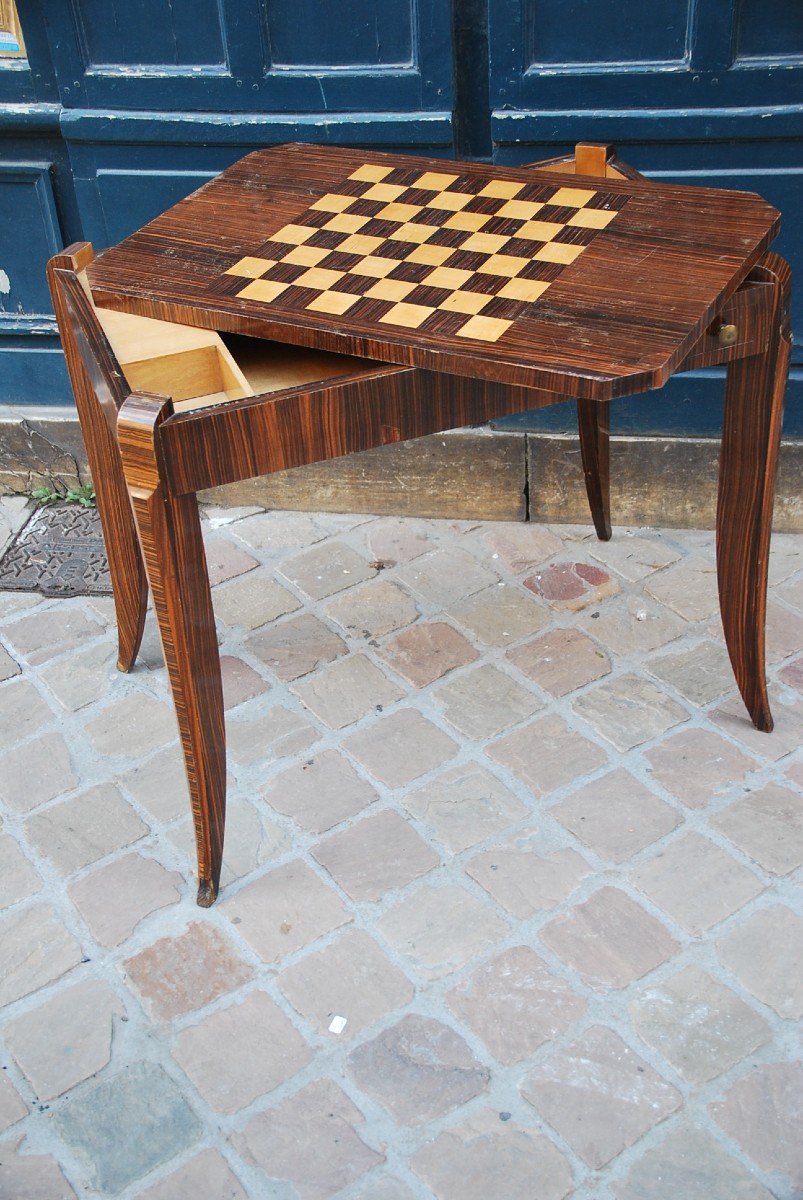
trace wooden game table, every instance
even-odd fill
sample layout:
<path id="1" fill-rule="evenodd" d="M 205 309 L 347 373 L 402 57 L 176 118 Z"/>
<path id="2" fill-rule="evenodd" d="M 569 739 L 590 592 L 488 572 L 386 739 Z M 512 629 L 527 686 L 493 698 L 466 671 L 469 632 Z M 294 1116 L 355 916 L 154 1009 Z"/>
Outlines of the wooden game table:
<path id="1" fill-rule="evenodd" d="M 135 393 L 121 408 L 117 429 L 126 475 L 146 554 L 170 564 L 170 582 L 155 596 L 185 754 L 198 834 L 201 904 L 213 901 L 220 867 L 225 789 L 225 751 L 219 669 L 206 570 L 199 544 L 195 493 L 207 487 L 354 452 L 576 397 L 595 525 L 606 537 L 607 405 L 614 398 L 661 387 L 676 370 L 728 364 L 717 517 L 717 566 L 724 633 L 739 688 L 756 728 L 772 730 L 764 673 L 764 632 L 768 550 L 784 390 L 789 358 L 789 269 L 768 247 L 779 230 L 779 213 L 755 194 L 657 184 L 645 180 L 463 163 L 341 148 L 288 145 L 253 153 L 90 264 L 87 275 L 96 306 L 215 332 L 203 353 L 215 357 L 215 381 L 201 407 Z M 350 356 L 320 387 L 292 380 L 278 393 L 259 367 L 259 341 Z M 186 505 L 164 515 L 176 496 Z"/>

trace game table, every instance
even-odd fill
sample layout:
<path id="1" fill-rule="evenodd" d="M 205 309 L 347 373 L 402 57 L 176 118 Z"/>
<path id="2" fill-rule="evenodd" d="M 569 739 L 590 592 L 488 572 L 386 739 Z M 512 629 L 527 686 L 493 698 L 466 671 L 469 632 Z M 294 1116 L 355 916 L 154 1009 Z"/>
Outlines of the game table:
<path id="1" fill-rule="evenodd" d="M 204 401 L 181 407 L 182 373 L 170 400 L 152 382 L 145 353 L 126 376 L 140 381 L 119 412 L 116 432 L 151 580 L 184 749 L 199 849 L 199 903 L 210 904 L 217 893 L 224 820 L 225 750 L 219 664 L 194 494 L 205 488 L 574 398 L 578 400 L 584 461 L 597 531 L 607 537 L 607 406 L 612 399 L 660 387 L 679 369 L 728 364 L 717 512 L 717 566 L 724 633 L 740 692 L 757 729 L 772 730 L 764 670 L 765 599 L 774 486 L 789 349 L 789 268 L 769 247 L 779 228 L 779 213 L 755 194 L 654 183 L 618 174 L 573 174 L 317 146 L 288 145 L 254 152 L 88 265 L 87 277 L 98 312 L 131 314 L 179 324 L 197 343 L 195 357 L 180 346 L 161 357 L 186 371 L 212 370 Z M 319 386 L 288 373 L 277 392 L 258 350 L 278 350 L 347 356 Z"/>

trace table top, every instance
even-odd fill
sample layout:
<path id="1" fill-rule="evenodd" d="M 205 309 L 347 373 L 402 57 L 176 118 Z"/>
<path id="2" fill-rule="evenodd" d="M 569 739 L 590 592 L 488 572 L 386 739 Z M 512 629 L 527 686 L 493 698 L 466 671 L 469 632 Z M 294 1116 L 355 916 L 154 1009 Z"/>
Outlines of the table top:
<path id="1" fill-rule="evenodd" d="M 663 385 L 779 230 L 779 212 L 755 194 L 590 177 L 340 148 L 292 144 L 254 152 L 94 261 L 87 272 L 96 304 L 146 316 L 571 395 L 602 400 Z"/>

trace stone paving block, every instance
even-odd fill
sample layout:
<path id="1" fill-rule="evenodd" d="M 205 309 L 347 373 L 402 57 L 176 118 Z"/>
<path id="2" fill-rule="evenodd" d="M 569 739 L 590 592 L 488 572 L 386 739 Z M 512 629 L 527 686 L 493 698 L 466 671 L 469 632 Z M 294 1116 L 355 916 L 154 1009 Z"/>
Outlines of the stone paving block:
<path id="1" fill-rule="evenodd" d="M 720 959 L 752 995 L 775 1010 L 779 1016 L 791 1020 L 803 1018 L 803 919 L 784 905 L 774 905 L 756 912 L 719 939 L 717 950 Z"/>
<path id="2" fill-rule="evenodd" d="M 380 710 L 403 697 L 404 692 L 363 654 L 353 654 L 324 668 L 316 674 L 291 688 L 306 706 L 330 729 L 340 729 L 355 722 L 373 710 Z"/>
<path id="3" fill-rule="evenodd" d="M 594 990 L 603 992 L 624 987 L 647 974 L 673 955 L 679 946 L 663 925 L 621 890 L 610 886 L 603 886 L 587 900 L 548 922 L 540 931 L 540 938 L 555 954 L 576 971 Z"/>
<path id="4" fill-rule="evenodd" d="M 728 1070 L 772 1038 L 772 1031 L 763 1019 L 731 990 L 696 966 L 689 966 L 646 989 L 630 1005 L 633 1026 L 643 1042 L 657 1051 L 688 1081 L 697 1084 L 713 1079 Z"/>
<path id="5" fill-rule="evenodd" d="M 662 541 L 630 535 L 619 536 L 617 532 L 609 542 L 589 540 L 588 551 L 590 556 L 610 567 L 627 580 L 634 583 L 678 561 L 680 557 L 679 552 Z"/>
<path id="6" fill-rule="evenodd" d="M 403 887 L 439 865 L 440 857 L 395 810 L 385 810 L 360 820 L 346 829 L 334 833 L 312 848 L 312 854 L 346 893 L 355 901 L 378 901 L 390 890 Z"/>
<path id="7" fill-rule="evenodd" d="M 636 887 L 691 934 L 697 934 L 720 922 L 762 891 L 764 886 L 753 873 L 713 843 L 695 832 L 690 832 L 666 846 L 660 854 L 633 869 L 630 878 Z"/>
<path id="8" fill-rule="evenodd" d="M 719 605 L 715 564 L 713 560 L 698 558 L 693 556 L 649 578 L 644 588 L 648 594 L 674 611 L 687 621 L 693 622 L 707 619 L 719 612 Z"/>
<path id="9" fill-rule="evenodd" d="M 442 708 L 445 719 L 467 737 L 477 741 L 484 740 L 531 716 L 543 707 L 542 702 L 531 692 L 522 687 L 509 675 L 490 664 L 486 664 L 456 677 L 437 688 L 433 694 L 433 699 Z"/>
<path id="10" fill-rule="evenodd" d="M 253 976 L 253 968 L 243 960 L 220 930 L 213 925 L 197 922 L 189 925 L 185 933 L 162 938 L 122 962 L 122 971 L 151 1014 L 158 1020 L 167 1021 L 197 1010 L 221 996 L 236 989 Z"/>
<path id="11" fill-rule="evenodd" d="M 100 784 L 71 799 L 56 804 L 27 818 L 24 824 L 25 835 L 41 854 L 49 859 L 61 875 L 68 875 L 143 837 L 150 831 L 113 785 Z"/>
<path id="12" fill-rule="evenodd" d="M 498 577 L 464 549 L 456 548 L 438 548 L 395 569 L 394 576 L 421 598 L 438 607 L 444 607 L 475 593 L 497 582 Z"/>
<path id="13" fill-rule="evenodd" d="M 267 665 L 280 680 L 287 682 L 295 680 L 346 653 L 345 643 L 310 613 L 302 613 L 260 629 L 245 640 L 245 648 Z"/>
<path id="14" fill-rule="evenodd" d="M 327 602 L 323 607 L 327 616 L 339 625 L 352 637 L 370 639 L 379 637 L 409 625 L 417 619 L 418 611 L 414 599 L 394 583 L 388 580 L 379 580 L 356 588 Z"/>
<path id="15" fill-rule="evenodd" d="M 215 1150 L 209 1149 L 203 1151 L 162 1181 L 137 1194 L 137 1200 L 198 1200 L 199 1196 L 206 1195 L 217 1200 L 249 1200 L 248 1196 L 220 1153 Z"/>
<path id="16" fill-rule="evenodd" d="M 485 753 L 493 760 L 510 769 L 513 774 L 531 789 L 536 799 L 542 799 L 554 791 L 571 783 L 576 779 L 606 764 L 608 756 L 601 748 L 569 727 L 562 717 L 555 715 L 546 715 L 501 738 L 486 748 Z"/>
<path id="17" fill-rule="evenodd" d="M 730 1138 L 734 1139 L 756 1164 L 765 1170 L 784 1173 L 788 1178 L 791 1196 L 803 1188 L 803 1139 L 800 1134 L 803 1123 L 803 1065 L 799 1062 L 776 1062 L 755 1066 L 750 1073 L 733 1084 L 722 1101 L 708 1105 L 714 1119 Z"/>
<path id="18" fill-rule="evenodd" d="M 803 656 L 784 666 L 780 671 L 777 678 L 787 686 L 794 688 L 799 692 L 803 692 Z"/>
<path id="19" fill-rule="evenodd" d="M 281 972 L 277 984 L 293 1007 L 312 1024 L 320 1035 L 343 1040 L 350 1039 L 394 1010 L 404 1006 L 412 1000 L 414 992 L 411 982 L 385 955 L 369 935 L 361 930 L 347 929 L 328 946 L 307 955 Z M 343 1027 L 330 1028 L 335 1017 L 346 1021 Z"/>
<path id="20" fill-rule="evenodd" d="M 335 892 L 320 880 L 318 876 L 299 859 L 276 868 L 223 901 L 219 909 L 237 928 L 238 932 L 266 962 L 272 962 L 305 946 L 330 931 L 350 922 L 353 918 Z"/>
<path id="21" fill-rule="evenodd" d="M 466 629 L 470 630 L 480 641 L 492 646 L 505 647 L 524 637 L 542 629 L 550 621 L 550 613 L 544 606 L 512 586 L 493 585 L 460 602 L 453 603 L 445 609 L 445 613 Z"/>
<path id="22" fill-rule="evenodd" d="M 454 741 L 414 709 L 406 709 L 385 717 L 345 739 L 342 744 L 376 779 L 392 788 L 406 785 L 446 762 L 456 754 L 457 747 Z"/>
<path id="23" fill-rule="evenodd" d="M 416 624 L 388 641 L 379 653 L 392 669 L 415 687 L 423 687 L 433 682 L 454 669 L 475 661 L 479 656 L 478 652 L 465 637 L 443 621 Z"/>
<path id="24" fill-rule="evenodd" d="M 591 869 L 586 860 L 572 849 L 561 849 L 547 855 L 538 853 L 538 837 L 524 834 L 509 839 L 507 843 L 480 853 L 470 860 L 466 868 L 467 874 L 474 879 L 507 911 L 520 920 L 525 920 L 540 911 L 549 911 L 567 899 Z"/>
<path id="25" fill-rule="evenodd" d="M 287 589 L 274 580 L 264 570 L 256 570 L 222 585 L 215 590 L 213 603 L 216 617 L 226 625 L 235 629 L 253 630 L 299 609 L 302 603 Z"/>
<path id="26" fill-rule="evenodd" d="M 641 596 L 624 595 L 589 613 L 585 612 L 577 622 L 578 626 L 601 643 L 616 656 L 630 655 L 634 653 L 648 653 L 673 641 L 681 636 L 686 628 L 683 622 L 665 607 Z"/>
<path id="27" fill-rule="evenodd" d="M 322 1078 L 308 1085 L 273 1109 L 262 1112 L 252 1118 L 241 1132 L 232 1137 L 233 1144 L 245 1158 L 263 1171 L 269 1180 L 286 1185 L 281 1191 L 295 1200 L 328 1200 L 359 1179 L 374 1166 L 384 1161 L 384 1155 L 366 1145 L 355 1127 L 363 1124 L 364 1117 L 332 1079 Z"/>
<path id="28" fill-rule="evenodd" d="M 71 755 L 63 738 L 58 732 L 51 732 L 12 748 L 0 758 L 0 798 L 12 809 L 18 812 L 26 812 L 76 787 L 80 780 L 75 772 Z"/>
<path id="29" fill-rule="evenodd" d="M 15 1087 L 5 1074 L 0 1074 L 0 1133 L 4 1132 L 28 1114 L 28 1108 Z M 0 1184 L 2 1181 L 2 1160 L 0 1160 Z M 8 1147 L 4 1146 L 3 1151 Z"/>
<path id="30" fill-rule="evenodd" d="M 674 809 L 657 797 L 626 770 L 619 768 L 582 787 L 548 810 L 551 815 L 600 856 L 615 863 L 624 862 L 674 829 L 682 819 Z"/>
<path id="31" fill-rule="evenodd" d="M 677 652 L 654 657 L 645 666 L 652 675 L 672 687 L 690 702 L 698 706 L 709 704 L 735 687 L 733 672 L 726 648 L 708 640 Z"/>
<path id="32" fill-rule="evenodd" d="M 234 532 L 237 538 L 256 549 L 267 552 L 266 556 L 282 554 L 319 541 L 326 535 L 317 518 L 306 514 L 275 511 L 273 512 L 260 512 L 237 522 Z"/>
<path id="33" fill-rule="evenodd" d="M 760 790 L 749 792 L 740 799 L 709 818 L 710 824 L 722 832 L 741 850 L 771 874 L 786 875 L 803 863 L 803 806 L 800 795 L 776 784 L 770 784 Z"/>
<path id="34" fill-rule="evenodd" d="M 0 690 L 0 749 L 7 749 L 13 746 L 19 741 L 35 733 L 53 719 L 53 714 L 31 683 L 26 679 L 14 680 Z"/>
<path id="35" fill-rule="evenodd" d="M 597 686 L 577 697 L 572 704 L 574 711 L 591 725 L 598 733 L 624 753 L 689 719 L 685 710 L 655 685 L 635 674 L 627 674 Z"/>
<path id="36" fill-rule="evenodd" d="M 428 979 L 440 978 L 460 968 L 507 933 L 507 924 L 496 912 L 463 888 L 451 885 L 439 888 L 423 885 L 394 905 L 377 922 L 377 929 L 392 947 L 412 960 L 421 976 Z"/>
<path id="37" fill-rule="evenodd" d="M 133 800 L 158 821 L 170 822 L 190 811 L 190 800 L 182 752 L 178 744 L 173 744 L 158 752 L 144 762 L 120 773 L 117 777 Z"/>
<path id="38" fill-rule="evenodd" d="M 803 741 L 803 696 L 787 703 L 774 689 L 769 688 L 769 698 L 775 726 L 771 736 L 754 729 L 740 696 L 728 701 L 709 714 L 710 719 L 727 734 L 735 739 L 751 752 L 767 761 L 776 762 L 798 749 Z"/>
<path id="39" fill-rule="evenodd" d="M 403 797 L 403 804 L 408 811 L 431 828 L 435 836 L 451 853 L 458 853 L 506 829 L 527 815 L 528 808 L 491 773 L 475 762 L 449 769 Z"/>
<path id="40" fill-rule="evenodd" d="M 146 693 L 142 692 L 124 696 L 111 702 L 101 713 L 86 724 L 85 731 L 94 751 L 99 755 L 138 757 L 161 747 L 176 736 L 176 719 L 173 709 L 166 703 Z"/>
<path id="41" fill-rule="evenodd" d="M 87 1163 L 93 1187 L 105 1195 L 114 1196 L 155 1168 L 193 1145 L 201 1134 L 201 1124 L 182 1096 L 179 1087 L 156 1063 L 142 1062 L 130 1066 L 92 1088 L 69 1098 L 53 1118 L 53 1124 L 66 1144 Z M 137 1130 L 136 1138 L 119 1136 L 123 1130 Z"/>
<path id="42" fill-rule="evenodd" d="M 536 572 L 524 581 L 524 586 L 545 600 L 557 611 L 576 612 L 620 592 L 619 584 L 606 572 L 596 566 L 580 562 L 558 561 Z"/>
<path id="43" fill-rule="evenodd" d="M 408 518 L 385 517 L 371 523 L 364 532 L 365 543 L 372 558 L 388 565 L 410 561 L 433 548 L 428 526 L 424 526 Z"/>
<path id="44" fill-rule="evenodd" d="M 702 808 L 742 779 L 758 765 L 755 761 L 742 753 L 737 747 L 712 731 L 701 729 L 688 729 L 671 736 L 646 752 L 645 756 L 650 763 L 653 778 L 689 808 Z"/>
<path id="45" fill-rule="evenodd" d="M 154 912 L 174 904 L 180 900 L 183 881 L 179 873 L 168 871 L 154 859 L 133 852 L 89 873 L 70 885 L 68 893 L 96 941 L 102 946 L 112 948 L 124 942 L 144 918 Z"/>
<path id="46" fill-rule="evenodd" d="M 515 524 L 510 522 L 491 527 L 482 535 L 481 543 L 488 548 L 492 560 L 496 560 L 509 571 L 515 574 L 523 573 L 561 551 L 562 542 L 544 526 L 533 524 Z"/>
<path id="47" fill-rule="evenodd" d="M 460 1125 L 445 1131 L 425 1144 L 413 1155 L 411 1166 L 439 1200 L 512 1200 L 516 1198 L 535 1197 L 539 1200 L 563 1200 L 572 1190 L 572 1173 L 568 1162 L 550 1140 L 534 1129 L 512 1120 L 501 1122 L 497 1113 L 482 1108 Z"/>
<path id="48" fill-rule="evenodd" d="M 265 693 L 268 689 L 269 685 L 250 665 L 235 656 L 222 655 L 220 659 L 224 704 L 226 711 L 233 709 L 250 700 Z"/>
<path id="49" fill-rule="evenodd" d="M 7 834 L 0 834 L 0 909 L 10 906 L 33 895 L 42 888 L 42 879 L 13 837 Z"/>
<path id="50" fill-rule="evenodd" d="M 38 1007 L 5 1024 L 2 1033 L 6 1045 L 30 1083 L 38 1100 L 44 1102 L 61 1095 L 103 1069 L 109 1061 L 111 1053 L 113 1018 L 126 1015 L 124 1004 L 106 983 L 98 980 L 88 980 L 58 993 Z"/>
<path id="51" fill-rule="evenodd" d="M 319 834 L 362 811 L 377 800 L 377 794 L 370 784 L 359 776 L 349 762 L 335 750 L 326 750 L 285 770 L 273 778 L 263 791 L 264 800 L 272 809 L 289 817 L 308 832 Z"/>
<path id="52" fill-rule="evenodd" d="M 453 1029 L 432 1018 L 410 1013 L 371 1040 L 355 1048 L 348 1057 L 348 1073 L 360 1088 L 383 1105 L 397 1121 L 406 1126 L 417 1126 L 441 1117 L 482 1093 L 488 1086 L 490 1073 L 474 1056 L 466 1042 Z"/>
<path id="53" fill-rule="evenodd" d="M 5 626 L 4 635 L 12 651 L 32 665 L 40 665 L 101 635 L 105 627 L 79 602 L 63 602 L 57 605 L 35 612 Z"/>
<path id="54" fill-rule="evenodd" d="M 243 1001 L 216 1010 L 197 1024 L 181 1031 L 175 1039 L 172 1054 L 209 1106 L 219 1113 L 232 1114 L 283 1084 L 310 1062 L 313 1052 L 291 1022 L 264 991 L 250 992 Z"/>
<path id="55" fill-rule="evenodd" d="M 684 1123 L 675 1127 L 661 1143 L 649 1149 L 633 1166 L 624 1181 L 612 1184 L 617 1200 L 729 1200 L 773 1200 L 772 1195 L 742 1164 L 738 1162 L 707 1132 Z"/>
<path id="56" fill-rule="evenodd" d="M 19 664 L 6 650 L 1 644 L 0 647 L 0 683 L 20 674 L 22 669 Z"/>
<path id="57" fill-rule="evenodd" d="M 278 859 L 290 851 L 292 844 L 291 834 L 276 822 L 269 820 L 265 814 L 263 805 L 255 806 L 230 790 L 229 795 L 232 801 L 227 815 L 221 879 L 222 888 L 250 873 L 264 863 Z M 168 838 L 182 853 L 184 860 L 184 873 L 190 880 L 194 879 L 196 868 L 196 847 L 193 823 L 189 816 L 168 830 Z"/>
<path id="58" fill-rule="evenodd" d="M 377 572 L 360 555 L 345 543 L 327 542 L 326 544 L 307 551 L 300 555 L 284 561 L 279 569 L 281 574 L 312 599 L 320 600 L 373 577 Z"/>
<path id="59" fill-rule="evenodd" d="M 249 766 L 258 762 L 271 763 L 280 758 L 293 756 L 307 749 L 317 741 L 319 735 L 314 727 L 306 717 L 280 705 L 275 705 L 254 717 L 233 716 L 226 724 L 227 745 L 232 761 L 243 766 Z"/>
<path id="60" fill-rule="evenodd" d="M 541 636 L 508 651 L 507 657 L 524 675 L 553 696 L 560 697 L 610 673 L 610 660 L 597 644 L 578 630 L 558 628 L 552 630 Z"/>
<path id="61" fill-rule="evenodd" d="M 636 1054 L 610 1029 L 598 1025 L 591 1028 L 569 1045 L 553 1053 L 529 1074 L 522 1089 L 524 1096 L 589 1166 L 598 1170 L 682 1105 L 682 1095 Z"/>
<path id="62" fill-rule="evenodd" d="M 37 904 L 0 918 L 0 943 L 3 947 L 3 970 L 0 974 L 0 1007 L 11 1003 L 62 977 L 82 960 L 81 946 L 56 918 L 52 908 L 44 904 Z"/>
<path id="63" fill-rule="evenodd" d="M 526 1060 L 543 1044 L 566 1032 L 587 1010 L 587 1002 L 576 994 L 566 981 L 550 972 L 545 963 L 529 946 L 522 945 L 506 950 L 483 964 L 447 994 L 446 1001 L 450 1008 L 483 1042 L 494 1057 L 503 1064 L 512 1065 Z"/>
<path id="64" fill-rule="evenodd" d="M 118 655 L 116 642 L 109 639 L 72 652 L 66 657 L 45 666 L 37 674 L 66 711 L 74 712 L 106 696 L 111 696 L 120 677 L 116 665 Z"/>
<path id="65" fill-rule="evenodd" d="M 0 1166 L 0 1194 L 16 1200 L 76 1200 L 76 1193 L 66 1180 L 55 1159 L 49 1155 L 35 1155 L 19 1153 L 23 1138 L 4 1146 Z"/>
<path id="66" fill-rule="evenodd" d="M 214 587 L 226 581 L 242 575 L 254 569 L 258 564 L 257 560 L 227 537 L 213 535 L 205 538 L 204 542 L 210 586 Z"/>

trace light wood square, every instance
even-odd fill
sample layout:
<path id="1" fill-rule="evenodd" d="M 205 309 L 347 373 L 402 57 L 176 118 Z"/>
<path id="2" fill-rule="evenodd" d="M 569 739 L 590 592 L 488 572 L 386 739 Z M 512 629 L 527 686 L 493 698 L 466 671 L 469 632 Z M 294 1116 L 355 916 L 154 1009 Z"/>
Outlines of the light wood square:
<path id="1" fill-rule="evenodd" d="M 330 289 L 346 274 L 342 271 L 319 268 L 315 267 L 308 270 L 294 281 L 294 286 L 312 288 L 323 291 Z"/>
<path id="2" fill-rule="evenodd" d="M 537 260 L 563 264 L 569 264 L 575 261 L 586 247 L 550 242 L 539 249 L 533 257 Z"/>
<path id="3" fill-rule="evenodd" d="M 500 255 L 491 256 L 477 268 L 477 272 L 510 277 L 518 275 L 528 264 L 532 260 L 516 256 Z"/>
<path id="4" fill-rule="evenodd" d="M 525 184 L 499 180 L 491 180 L 477 195 L 484 197 L 491 197 L 509 200 L 517 196 L 523 189 Z"/>
<path id="5" fill-rule="evenodd" d="M 494 298 L 484 293 L 459 291 L 458 290 L 444 300 L 438 307 L 443 310 L 452 311 L 468 314 L 475 314 L 479 312 Z"/>
<path id="6" fill-rule="evenodd" d="M 436 245 L 423 244 L 418 246 L 406 256 L 406 261 L 427 264 L 433 266 L 439 266 L 446 262 L 455 252 L 455 248 Z"/>
<path id="7" fill-rule="evenodd" d="M 238 293 L 238 297 L 265 302 L 272 302 L 288 288 L 289 284 L 280 282 L 259 279 L 252 282 Z"/>
<path id="8" fill-rule="evenodd" d="M 408 242 L 422 243 L 428 240 L 438 232 L 438 226 L 424 225 L 411 222 L 402 225 L 388 236 L 390 240 L 396 240 Z"/>
<path id="9" fill-rule="evenodd" d="M 583 208 L 578 210 L 568 221 L 566 225 L 585 228 L 600 229 L 605 228 L 617 215 L 616 211 Z"/>
<path id="10" fill-rule="evenodd" d="M 549 282 L 522 278 L 511 278 L 500 290 L 498 295 L 508 299 L 530 302 L 537 300 L 550 286 Z"/>
<path id="11" fill-rule="evenodd" d="M 380 181 L 390 174 L 393 168 L 369 164 L 364 164 L 348 177 L 352 180 L 371 182 L 376 182 Z"/>
<path id="12" fill-rule="evenodd" d="M 364 275 L 376 278 L 384 278 L 400 265 L 400 260 L 386 258 L 378 256 L 367 256 L 350 268 L 350 274 Z"/>
<path id="13" fill-rule="evenodd" d="M 597 193 L 593 190 L 581 189 L 568 187 L 564 187 L 557 190 L 549 201 L 550 205 L 559 206 L 582 207 L 595 197 Z"/>
<path id="14" fill-rule="evenodd" d="M 529 240 L 548 241 L 559 233 L 564 227 L 561 223 L 542 221 L 530 221 L 521 226 L 515 235 L 518 238 L 524 238 Z"/>
<path id="15" fill-rule="evenodd" d="M 392 185 L 381 183 L 377 183 L 366 191 L 361 198 L 379 201 L 394 201 L 408 189 L 404 186 Z"/>
<path id="16" fill-rule="evenodd" d="M 330 193 L 323 196 L 309 207 L 314 210 L 337 213 L 346 210 L 356 199 L 356 197 Z"/>
<path id="17" fill-rule="evenodd" d="M 305 308 L 332 314 L 343 314 L 355 304 L 361 297 L 356 295 L 335 291 L 324 291 L 313 299 Z"/>
<path id="18" fill-rule="evenodd" d="M 444 267 L 440 266 L 435 268 L 422 280 L 422 284 L 441 288 L 458 289 L 471 278 L 473 272 L 461 269 Z"/>
<path id="19" fill-rule="evenodd" d="M 289 224 L 280 229 L 275 234 L 270 236 L 269 240 L 288 244 L 297 245 L 304 243 L 317 231 L 314 227 Z"/>
<path id="20" fill-rule="evenodd" d="M 393 280 L 385 278 L 379 280 L 364 293 L 367 297 L 398 302 L 404 300 L 419 284 L 400 280 Z"/>
<path id="21" fill-rule="evenodd" d="M 347 233 L 355 233 L 361 229 L 371 218 L 361 216 L 346 214 L 337 214 L 322 227 L 326 230 Z"/>
<path id="22" fill-rule="evenodd" d="M 371 254 L 382 245 L 385 239 L 377 237 L 359 234 L 355 234 L 345 239 L 337 248 L 338 252 L 353 254 Z"/>
<path id="23" fill-rule="evenodd" d="M 479 232 L 470 236 L 461 244 L 460 249 L 465 251 L 480 252 L 494 254 L 501 250 L 510 240 L 510 236 L 499 235 Z"/>
<path id="24" fill-rule="evenodd" d="M 224 273 L 254 279 L 261 277 L 271 266 L 275 265 L 275 260 L 271 260 L 246 256 L 241 259 Z"/>
<path id="25" fill-rule="evenodd" d="M 490 214 L 476 213 L 458 212 L 444 222 L 444 228 L 452 228 L 476 232 L 483 228 L 492 218 Z"/>
<path id="26" fill-rule="evenodd" d="M 411 220 L 421 212 L 423 206 L 395 202 L 386 205 L 376 213 L 376 218 L 380 219 L 405 222 Z"/>
<path id="27" fill-rule="evenodd" d="M 426 207 L 450 211 L 458 211 L 466 206 L 474 197 L 470 194 L 445 191 L 437 194 L 428 200 Z"/>
<path id="28" fill-rule="evenodd" d="M 437 191 L 447 188 L 459 178 L 459 176 L 449 174 L 433 172 L 426 172 L 419 177 L 411 186 L 416 188 Z"/>
<path id="29" fill-rule="evenodd" d="M 497 341 L 512 325 L 513 321 L 479 315 L 470 318 L 457 332 L 457 336 L 476 339 L 491 342 Z"/>
<path id="30" fill-rule="evenodd" d="M 432 307 L 406 303 L 396 303 L 385 315 L 380 318 L 380 322 L 412 328 L 417 328 L 436 310 Z"/>
<path id="31" fill-rule="evenodd" d="M 516 219 L 527 221 L 531 220 L 545 205 L 541 202 L 530 202 L 526 201 L 510 200 L 499 209 L 495 215 L 501 217 Z"/>
<path id="32" fill-rule="evenodd" d="M 330 254 L 331 250 L 324 248 L 319 248 L 304 245 L 296 247 L 282 257 L 282 262 L 303 266 L 316 266 L 326 257 Z"/>

